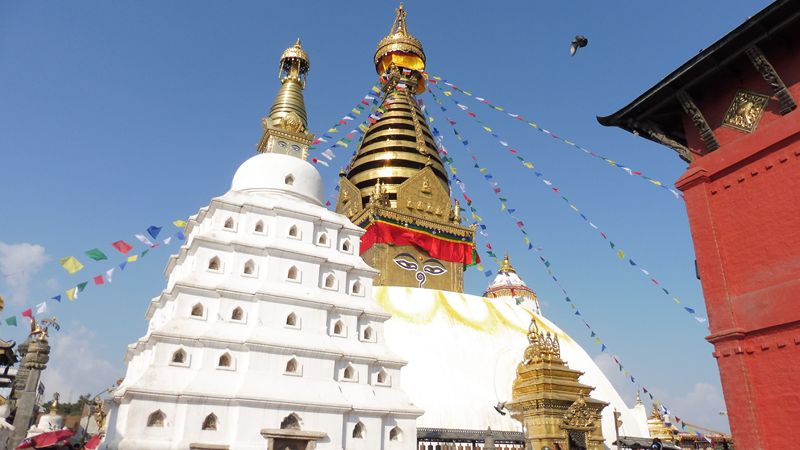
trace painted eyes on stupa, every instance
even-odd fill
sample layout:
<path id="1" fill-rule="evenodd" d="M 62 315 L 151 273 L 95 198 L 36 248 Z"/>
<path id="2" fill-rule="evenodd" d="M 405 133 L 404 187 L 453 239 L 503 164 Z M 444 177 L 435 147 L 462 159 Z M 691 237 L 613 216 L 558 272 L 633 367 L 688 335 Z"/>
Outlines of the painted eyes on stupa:
<path id="1" fill-rule="evenodd" d="M 419 267 L 417 263 L 413 259 L 413 255 L 406 253 L 401 253 L 396 256 L 393 260 L 398 266 L 405 270 L 412 270 L 416 271 Z"/>
<path id="2" fill-rule="evenodd" d="M 422 270 L 427 274 L 436 276 L 441 275 L 447 272 L 447 269 L 442 266 L 440 262 L 430 259 L 432 260 L 425 261 L 424 265 Z"/>
<path id="3" fill-rule="evenodd" d="M 293 151 L 298 152 L 300 151 L 300 147 L 296 145 L 293 145 L 291 148 Z"/>

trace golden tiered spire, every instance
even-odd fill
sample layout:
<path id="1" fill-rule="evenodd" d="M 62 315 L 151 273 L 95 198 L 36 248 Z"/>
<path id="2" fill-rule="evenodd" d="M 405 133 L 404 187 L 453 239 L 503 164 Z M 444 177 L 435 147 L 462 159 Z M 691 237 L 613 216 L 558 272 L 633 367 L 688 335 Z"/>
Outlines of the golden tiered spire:
<path id="1" fill-rule="evenodd" d="M 409 33 L 406 21 L 407 13 L 401 3 L 388 35 L 381 39 L 377 46 L 374 61 L 382 86 L 382 97 L 379 112 L 371 115 L 371 122 L 347 171 L 340 174 L 340 188 L 336 211 L 346 215 L 355 223 L 369 231 L 371 224 L 388 221 L 414 235 L 414 245 L 402 245 L 393 240 L 387 248 L 385 240 L 394 239 L 389 232 L 381 233 L 375 242 L 382 245 L 362 246 L 362 257 L 382 272 L 376 284 L 422 287 L 455 291 L 463 291 L 463 267 L 473 263 L 475 227 L 462 227 L 460 212 L 452 206 L 447 175 L 425 116 L 416 98 L 425 88 L 425 54 L 421 43 Z M 402 265 L 396 258 L 411 255 L 417 262 Z M 441 270 L 429 268 L 433 275 L 423 271 L 425 264 L 443 264 Z"/>
<path id="2" fill-rule="evenodd" d="M 450 219 L 451 212 L 447 176 L 428 125 L 415 97 L 420 86 L 424 89 L 425 56 L 421 43 L 408 32 L 406 21 L 407 13 L 401 3 L 389 34 L 379 42 L 375 55 L 376 68 L 384 85 L 383 89 L 385 96 L 382 107 L 386 111 L 366 132 L 356 156 L 351 163 L 347 177 L 359 190 L 362 201 L 366 204 L 378 179 L 382 180 L 392 207 L 403 209 L 406 205 L 398 203 L 398 189 L 401 184 L 427 167 L 431 167 L 433 174 L 427 181 L 429 192 L 433 183 L 440 185 L 447 194 L 446 198 L 431 204 L 431 211 L 438 211 L 437 218 L 444 221 Z M 427 202 L 422 207 L 428 210 Z"/>
<path id="3" fill-rule="evenodd" d="M 281 86 L 272 105 L 268 117 L 261 119 L 264 133 L 257 147 L 258 153 L 271 152 L 288 154 L 305 159 L 308 146 L 313 138 L 307 128 L 307 118 L 302 91 L 306 84 L 307 76 L 310 66 L 310 60 L 307 53 L 302 48 L 299 37 L 295 44 L 284 51 L 280 57 L 278 77 Z M 271 140 L 271 136 L 281 138 Z"/>

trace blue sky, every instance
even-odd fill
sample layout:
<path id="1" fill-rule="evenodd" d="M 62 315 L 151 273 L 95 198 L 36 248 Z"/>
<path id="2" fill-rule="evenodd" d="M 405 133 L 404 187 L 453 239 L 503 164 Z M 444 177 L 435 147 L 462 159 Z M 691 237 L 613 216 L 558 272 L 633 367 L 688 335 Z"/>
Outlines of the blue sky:
<path id="1" fill-rule="evenodd" d="M 312 60 L 306 99 L 311 129 L 322 132 L 351 109 L 376 80 L 372 59 L 375 45 L 391 26 L 395 2 L 113 2 L 0 2 L 0 188 L 4 213 L 0 225 L 0 295 L 6 297 L 7 312 L 18 312 L 105 270 L 119 259 L 109 243 L 121 239 L 134 243 L 133 234 L 190 215 L 227 190 L 236 167 L 253 153 L 260 134 L 260 118 L 266 114 L 276 91 L 277 58 L 299 36 Z M 766 5 L 766 1 L 738 2 L 677 0 L 669 2 L 508 2 L 497 8 L 482 2 L 406 2 L 410 30 L 425 44 L 429 71 L 565 137 L 670 185 L 686 168 L 672 151 L 626 133 L 598 125 L 594 116 L 612 113 Z M 534 241 L 552 261 L 556 275 L 602 339 L 634 375 L 688 421 L 727 429 L 716 364 L 704 339 L 707 332 L 639 272 L 617 258 L 599 234 L 455 107 L 447 112 L 524 221 Z M 694 255 L 684 204 L 672 195 L 463 97 L 459 98 L 561 188 L 561 192 L 632 257 L 687 303 L 703 310 L 702 291 L 694 272 Z M 145 333 L 144 310 L 165 284 L 162 273 L 171 248 L 159 248 L 115 277 L 112 286 L 90 287 L 73 304 L 50 304 L 64 326 L 54 337 L 53 369 L 46 373 L 44 383 L 68 396 L 100 389 L 124 373 L 124 347 Z M 546 314 L 597 356 L 599 350 L 513 225 L 452 135 L 441 114 L 431 110 L 499 254 L 507 249 L 520 273 L 539 294 Z M 71 276 L 62 271 L 57 260 L 97 246 L 113 257 Z M 319 167 L 331 190 L 349 152 L 339 150 L 330 168 Z M 596 358 L 625 395 L 634 395 L 607 357 Z M 488 281 L 479 271 L 469 270 L 466 291 L 480 294 Z M 570 59 L 567 46 L 575 33 L 587 36 L 590 44 Z M 1 326 L 0 337 L 21 340 L 25 329 Z"/>

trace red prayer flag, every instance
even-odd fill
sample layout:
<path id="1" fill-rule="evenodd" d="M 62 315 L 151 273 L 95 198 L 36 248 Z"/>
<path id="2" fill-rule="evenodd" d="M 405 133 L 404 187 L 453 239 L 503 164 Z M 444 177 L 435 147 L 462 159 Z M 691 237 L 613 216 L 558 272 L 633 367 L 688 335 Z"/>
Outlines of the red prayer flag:
<path id="1" fill-rule="evenodd" d="M 31 318 L 31 320 L 33 316 L 32 313 L 32 309 L 29 308 L 21 313 L 21 316 Z"/>
<path id="2" fill-rule="evenodd" d="M 133 247 L 129 244 L 122 240 L 115 241 L 112 245 L 115 249 L 124 254 L 127 254 Z"/>
<path id="3" fill-rule="evenodd" d="M 104 277 L 102 275 L 98 275 L 93 278 L 95 285 L 100 285 L 104 284 Z"/>

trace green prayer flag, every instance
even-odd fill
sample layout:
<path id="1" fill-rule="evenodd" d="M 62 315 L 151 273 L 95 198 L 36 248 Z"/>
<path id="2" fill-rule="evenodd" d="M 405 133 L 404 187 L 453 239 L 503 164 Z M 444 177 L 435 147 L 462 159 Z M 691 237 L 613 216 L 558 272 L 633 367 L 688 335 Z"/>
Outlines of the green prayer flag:
<path id="1" fill-rule="evenodd" d="M 151 249 L 146 249 L 141 253 L 140 257 L 144 257 L 149 251 Z"/>
<path id="2" fill-rule="evenodd" d="M 96 248 L 90 250 L 85 252 L 86 255 L 93 260 L 98 261 L 104 260 L 108 259 L 106 255 L 100 250 Z"/>
<path id="3" fill-rule="evenodd" d="M 17 321 L 16 316 L 12 316 L 6 319 L 6 323 L 11 326 L 17 326 Z"/>
<path id="4" fill-rule="evenodd" d="M 82 282 L 77 285 L 78 292 L 83 292 L 85 289 L 88 283 L 89 282 Z"/>

